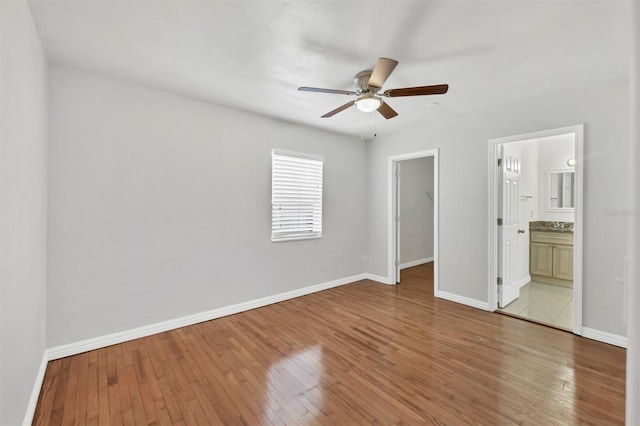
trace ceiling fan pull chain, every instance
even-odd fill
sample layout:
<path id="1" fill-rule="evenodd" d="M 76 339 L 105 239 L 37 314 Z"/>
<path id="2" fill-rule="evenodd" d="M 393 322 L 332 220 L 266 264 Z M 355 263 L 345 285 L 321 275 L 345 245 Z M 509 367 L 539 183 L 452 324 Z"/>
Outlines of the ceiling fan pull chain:
<path id="1" fill-rule="evenodd" d="M 374 119 L 374 138 L 377 137 L 377 114 L 375 114 L 373 115 Z"/>

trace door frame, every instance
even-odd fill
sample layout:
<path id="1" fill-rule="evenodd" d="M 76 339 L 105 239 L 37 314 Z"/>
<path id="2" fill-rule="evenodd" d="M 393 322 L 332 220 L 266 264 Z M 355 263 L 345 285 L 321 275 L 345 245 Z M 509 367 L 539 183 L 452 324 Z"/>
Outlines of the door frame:
<path id="1" fill-rule="evenodd" d="M 584 124 L 565 127 L 491 139 L 489 140 L 488 159 L 488 247 L 488 305 L 490 311 L 496 311 L 497 307 L 498 247 L 498 229 L 497 220 L 499 216 L 498 207 L 498 172 L 497 163 L 499 146 L 507 143 L 518 142 L 554 136 L 571 134 L 574 136 L 575 176 L 574 237 L 574 268 L 573 301 L 574 305 L 573 334 L 582 335 L 583 256 L 583 214 L 584 162 Z"/>
<path id="2" fill-rule="evenodd" d="M 388 157 L 388 236 L 387 240 L 388 244 L 388 265 L 387 280 L 389 284 L 396 285 L 399 265 L 397 265 L 397 258 L 399 239 L 397 234 L 396 221 L 395 219 L 398 211 L 396 185 L 395 179 L 398 161 L 429 157 L 433 157 L 434 161 L 434 186 L 433 195 L 434 211 L 433 213 L 434 219 L 434 295 L 438 298 L 439 290 L 439 148 L 398 155 Z"/>

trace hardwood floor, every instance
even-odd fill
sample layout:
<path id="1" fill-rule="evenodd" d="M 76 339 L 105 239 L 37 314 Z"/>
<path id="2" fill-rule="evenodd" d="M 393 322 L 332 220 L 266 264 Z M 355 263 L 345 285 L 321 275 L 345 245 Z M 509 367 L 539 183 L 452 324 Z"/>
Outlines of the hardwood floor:
<path id="1" fill-rule="evenodd" d="M 432 263 L 404 270 L 400 285 L 394 287 L 363 281 L 235 315 L 50 362 L 47 369 L 34 420 L 37 425 L 82 424 L 118 425 L 171 424 L 181 425 L 262 424 L 466 424 L 601 425 L 624 424 L 625 350 L 503 315 L 484 312 L 433 297 Z"/>

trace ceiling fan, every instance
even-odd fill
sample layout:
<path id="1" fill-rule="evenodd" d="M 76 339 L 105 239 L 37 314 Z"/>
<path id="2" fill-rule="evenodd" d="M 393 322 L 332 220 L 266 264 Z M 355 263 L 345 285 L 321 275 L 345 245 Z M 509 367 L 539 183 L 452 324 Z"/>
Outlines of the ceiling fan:
<path id="1" fill-rule="evenodd" d="M 347 103 L 321 116 L 323 118 L 331 117 L 355 105 L 361 112 L 368 112 L 377 111 L 387 119 L 395 117 L 399 114 L 385 102 L 381 97 L 396 97 L 430 95 L 438 95 L 447 93 L 448 89 L 448 84 L 391 89 L 380 92 L 383 85 L 398 64 L 398 61 L 392 59 L 381 57 L 373 69 L 359 72 L 354 78 L 355 91 L 342 90 L 311 87 L 299 87 L 298 91 L 318 92 L 323 93 L 340 94 L 352 96 L 358 96 L 358 98 Z"/>

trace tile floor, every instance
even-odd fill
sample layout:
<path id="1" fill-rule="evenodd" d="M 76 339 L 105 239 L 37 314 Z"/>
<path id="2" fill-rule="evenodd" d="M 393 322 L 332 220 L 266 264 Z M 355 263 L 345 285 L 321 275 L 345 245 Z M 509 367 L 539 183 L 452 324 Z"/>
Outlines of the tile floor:
<path id="1" fill-rule="evenodd" d="M 573 289 L 564 287 L 535 282 L 532 281 L 520 289 L 520 297 L 499 311 L 551 325 L 560 328 L 569 330 L 573 330 Z"/>

